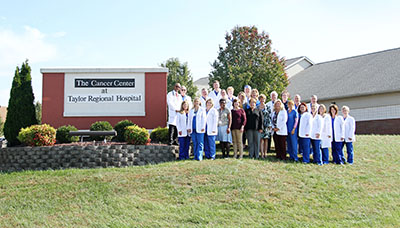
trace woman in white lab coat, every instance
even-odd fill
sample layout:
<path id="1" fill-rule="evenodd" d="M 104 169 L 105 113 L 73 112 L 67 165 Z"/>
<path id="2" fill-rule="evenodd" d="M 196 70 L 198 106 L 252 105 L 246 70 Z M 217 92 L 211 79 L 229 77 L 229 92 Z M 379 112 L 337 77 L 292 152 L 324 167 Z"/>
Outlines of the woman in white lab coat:
<path id="1" fill-rule="evenodd" d="M 219 117 L 218 111 L 214 107 L 213 99 L 209 98 L 211 99 L 207 99 L 205 113 L 206 111 L 206 130 L 204 138 L 204 147 L 205 157 L 209 159 L 215 159 L 216 151 L 216 146 L 215 141 L 218 131 L 218 115 Z"/>
<path id="2" fill-rule="evenodd" d="M 313 155 L 314 163 L 317 163 L 318 165 L 322 165 L 321 152 L 320 148 L 322 131 L 323 129 L 323 120 L 322 116 L 318 113 L 316 104 L 311 104 L 312 121 L 311 136 L 311 140 L 313 152 Z"/>
<path id="3" fill-rule="evenodd" d="M 277 158 L 282 160 L 286 160 L 286 141 L 288 132 L 287 131 L 287 127 L 286 123 L 288 118 L 287 112 L 282 101 L 278 99 L 274 104 L 273 123 L 274 126 L 273 131 L 274 131 L 273 136 L 275 144 L 276 152 L 276 156 Z"/>
<path id="4" fill-rule="evenodd" d="M 298 109 L 299 116 L 299 120 L 300 118 L 298 129 L 299 127 L 298 133 L 299 131 L 299 147 L 300 151 L 303 155 L 303 163 L 309 163 L 310 161 L 310 148 L 311 138 L 312 120 L 312 116 L 307 110 L 307 106 L 305 103 L 301 103 Z"/>
<path id="5" fill-rule="evenodd" d="M 180 112 L 178 112 L 177 117 L 177 129 L 178 133 L 179 149 L 179 159 L 182 160 L 189 159 L 189 155 L 190 137 L 187 132 L 189 107 L 188 100 L 187 102 L 186 100 L 182 102 Z"/>
<path id="6" fill-rule="evenodd" d="M 329 112 L 331 117 L 332 131 L 333 140 L 332 141 L 332 152 L 333 162 L 337 164 L 344 164 L 343 146 L 344 138 L 344 121 L 343 117 L 338 115 L 338 107 L 336 104 L 332 104 L 329 108 Z"/>
<path id="7" fill-rule="evenodd" d="M 354 154 L 353 147 L 353 142 L 355 142 L 355 133 L 356 125 L 354 117 L 350 116 L 349 114 L 350 110 L 348 106 L 343 106 L 342 108 L 342 112 L 344 120 L 345 136 L 345 142 L 347 153 L 347 161 L 349 164 L 353 164 L 353 158 Z"/>
<path id="8" fill-rule="evenodd" d="M 194 159 L 197 160 L 201 161 L 203 157 L 204 145 L 204 138 L 206 126 L 206 116 L 205 109 L 201 107 L 200 106 L 200 102 L 199 98 L 195 98 L 193 102 L 193 108 L 189 111 L 187 129 L 188 134 L 191 134 L 191 136 L 193 143 L 193 147 Z"/>
<path id="9" fill-rule="evenodd" d="M 320 104 L 318 111 L 321 116 L 323 119 L 323 127 L 321 135 L 321 141 L 322 159 L 322 163 L 324 164 L 328 164 L 329 162 L 329 148 L 331 147 L 332 139 L 332 127 L 331 120 L 330 116 L 326 113 L 326 106 L 322 104 Z"/>

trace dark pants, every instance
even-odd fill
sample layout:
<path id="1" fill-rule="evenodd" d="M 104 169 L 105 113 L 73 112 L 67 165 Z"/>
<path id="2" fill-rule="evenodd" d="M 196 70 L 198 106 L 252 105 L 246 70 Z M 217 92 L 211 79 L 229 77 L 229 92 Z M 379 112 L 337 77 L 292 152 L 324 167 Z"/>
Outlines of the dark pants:
<path id="1" fill-rule="evenodd" d="M 312 139 L 311 142 L 313 150 L 313 158 L 314 162 L 318 164 L 318 165 L 322 165 L 322 155 L 320 147 L 321 140 L 316 140 Z"/>
<path id="2" fill-rule="evenodd" d="M 230 147 L 230 143 L 228 142 L 220 142 L 222 154 L 222 157 L 225 158 L 229 157 Z"/>
<path id="3" fill-rule="evenodd" d="M 329 148 L 323 148 L 321 149 L 322 151 L 322 160 L 323 164 L 328 164 L 329 162 Z"/>
<path id="4" fill-rule="evenodd" d="M 342 164 L 345 162 L 342 159 L 344 158 L 343 151 L 343 142 L 338 142 L 332 141 L 332 152 L 333 162 L 337 164 Z"/>
<path id="5" fill-rule="evenodd" d="M 191 139 L 190 136 L 185 136 L 187 137 L 178 137 L 179 143 L 179 159 L 182 160 L 189 159 L 189 148 Z"/>
<path id="6" fill-rule="evenodd" d="M 177 140 L 178 133 L 177 130 L 176 126 L 174 125 L 169 124 L 168 126 L 169 138 L 169 145 L 175 144 L 173 145 L 178 145 Z"/>
<path id="7" fill-rule="evenodd" d="M 277 158 L 282 160 L 286 160 L 286 142 L 287 136 L 283 135 L 279 135 L 275 133 L 274 133 L 273 137 L 274 139 L 276 155 Z"/>
<path id="8" fill-rule="evenodd" d="M 271 153 L 271 141 L 273 140 L 268 140 L 267 150 L 266 153 Z"/>
<path id="9" fill-rule="evenodd" d="M 299 137 L 299 146 L 302 152 L 303 156 L 303 163 L 309 163 L 310 161 L 310 147 L 311 139 L 309 138 L 305 138 Z"/>

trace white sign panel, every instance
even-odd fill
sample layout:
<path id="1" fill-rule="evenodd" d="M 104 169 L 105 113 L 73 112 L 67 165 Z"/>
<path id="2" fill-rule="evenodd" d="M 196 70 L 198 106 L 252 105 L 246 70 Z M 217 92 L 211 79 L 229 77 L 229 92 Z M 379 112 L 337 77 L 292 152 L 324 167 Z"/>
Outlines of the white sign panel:
<path id="1" fill-rule="evenodd" d="M 64 96 L 64 117 L 81 116 L 145 116 L 145 73 L 65 73 Z"/>

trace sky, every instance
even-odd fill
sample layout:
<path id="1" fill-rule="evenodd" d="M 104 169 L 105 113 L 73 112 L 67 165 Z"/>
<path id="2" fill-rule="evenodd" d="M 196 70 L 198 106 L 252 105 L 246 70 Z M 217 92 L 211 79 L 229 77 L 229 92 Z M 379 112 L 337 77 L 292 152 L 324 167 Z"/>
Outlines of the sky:
<path id="1" fill-rule="evenodd" d="M 287 59 L 305 55 L 316 63 L 400 47 L 400 1 L 379 0 L 346 0 L 249 0 L 245 1 L 229 0 L 196 0 L 123 1 L 119 0 L 107 1 L 99 0 L 37 1 L 0 0 L 0 106 L 7 106 L 13 76 L 17 66 L 27 59 L 32 69 L 32 83 L 36 101 L 41 101 L 42 91 L 42 77 L 39 68 L 71 66 L 100 66 L 104 67 L 135 66 L 157 67 L 171 57 L 177 57 L 182 62 L 187 62 L 195 80 L 207 76 L 211 70 L 210 64 L 217 58 L 219 45 L 225 46 L 224 36 L 236 26 L 248 26 L 255 25 L 259 30 L 268 33 L 273 43 L 272 47 L 282 57 Z"/>

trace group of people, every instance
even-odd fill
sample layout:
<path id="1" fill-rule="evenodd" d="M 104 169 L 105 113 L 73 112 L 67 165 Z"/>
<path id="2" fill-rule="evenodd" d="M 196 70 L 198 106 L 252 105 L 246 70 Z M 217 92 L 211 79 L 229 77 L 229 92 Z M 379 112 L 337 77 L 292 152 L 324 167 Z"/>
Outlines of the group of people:
<path id="1" fill-rule="evenodd" d="M 230 145 L 233 145 L 234 158 L 243 158 L 243 149 L 247 142 L 250 158 L 265 158 L 270 149 L 272 140 L 274 141 L 276 157 L 282 160 L 286 160 L 289 153 L 289 160 L 299 161 L 298 154 L 302 154 L 302 162 L 309 163 L 312 154 L 314 163 L 321 165 L 329 163 L 329 148 L 331 148 L 333 160 L 335 164 L 353 163 L 353 143 L 355 139 L 355 119 L 349 115 L 350 109 L 344 105 L 341 110 L 343 115 L 339 116 L 339 107 L 335 104 L 330 105 L 327 111 L 325 104 L 318 104 L 316 95 L 312 95 L 310 104 L 302 103 L 300 95 L 295 95 L 293 100 L 289 100 L 289 93 L 284 91 L 279 100 L 277 92 L 273 91 L 270 95 L 270 101 L 267 102 L 267 97 L 256 89 L 252 89 L 249 85 L 244 86 L 244 91 L 239 92 L 237 97 L 234 96 L 234 88 L 221 89 L 219 82 L 215 80 L 211 93 L 203 88 L 201 92 L 201 96 L 192 100 L 186 93 L 186 88 L 178 83 L 175 84 L 174 90 L 167 94 L 168 112 L 169 144 L 179 145 L 179 159 L 189 159 L 190 142 L 193 141 L 193 152 L 195 160 L 202 160 L 204 154 L 207 159 L 215 159 L 216 151 L 216 140 L 220 144 L 223 157 L 229 157 Z M 347 160 L 343 151 L 345 145 L 347 154 Z"/>

